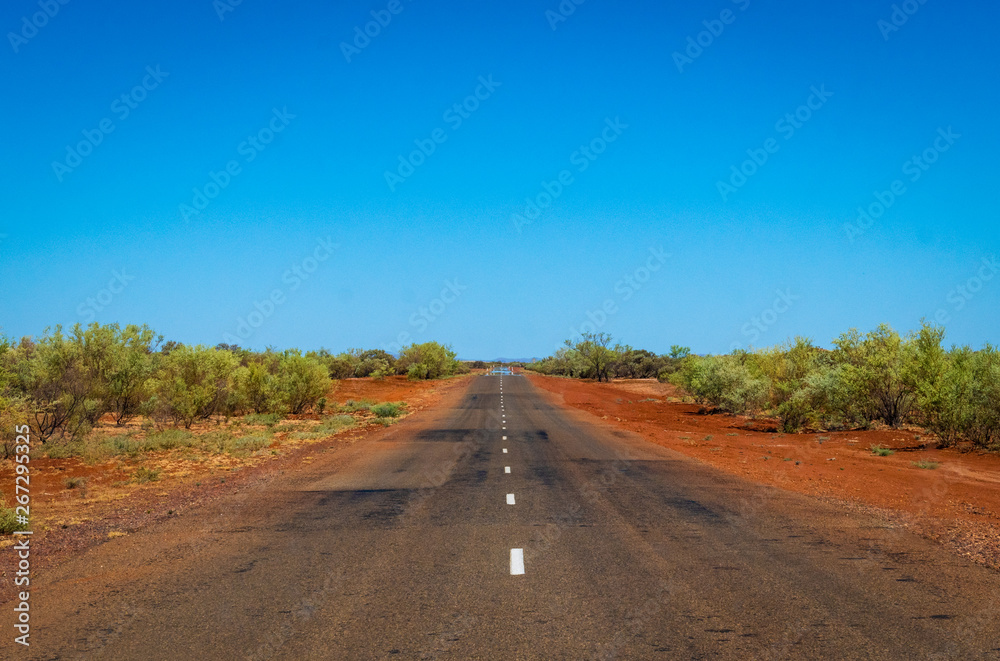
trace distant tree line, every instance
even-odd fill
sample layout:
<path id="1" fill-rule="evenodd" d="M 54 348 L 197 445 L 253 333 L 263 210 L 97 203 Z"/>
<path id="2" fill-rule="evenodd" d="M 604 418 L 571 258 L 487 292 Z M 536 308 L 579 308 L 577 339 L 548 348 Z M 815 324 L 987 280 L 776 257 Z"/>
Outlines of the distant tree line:
<path id="1" fill-rule="evenodd" d="M 35 437 L 46 443 L 53 438 L 73 438 L 85 435 L 106 415 L 110 414 L 116 425 L 123 426 L 141 415 L 188 429 L 196 422 L 218 415 L 235 416 L 250 413 L 300 414 L 314 409 L 321 413 L 332 379 L 403 374 L 414 379 L 433 379 L 467 371 L 450 348 L 432 342 L 404 347 L 399 358 L 380 350 L 353 350 L 335 355 L 325 350 L 303 354 L 298 349 L 256 352 L 229 345 L 210 347 L 167 342 L 147 326 L 94 325 L 85 328 L 78 324 L 66 332 L 58 325 L 38 339 L 26 337 L 17 343 L 0 334 L 0 429 L 8 430 L 28 420 Z"/>
<path id="2" fill-rule="evenodd" d="M 658 379 L 679 385 L 699 402 L 720 411 L 748 415 L 764 414 L 778 418 L 783 431 L 861 429 L 881 424 L 896 428 L 914 424 L 936 433 L 943 448 L 964 441 L 980 448 L 1000 450 L 1000 351 L 988 344 L 978 351 L 966 346 L 944 347 L 945 329 L 924 322 L 919 330 L 902 336 L 886 324 L 864 334 L 854 328 L 834 339 L 832 351 L 814 346 L 809 339 L 798 337 L 778 346 L 750 351 L 738 350 L 726 355 L 695 356 L 679 346 L 667 356 L 641 355 L 631 348 L 610 345 L 610 337 L 601 334 L 585 336 L 582 341 L 565 346 L 553 356 L 532 364 L 530 368 L 543 373 L 595 379 L 649 377 L 655 368 Z"/>
<path id="3" fill-rule="evenodd" d="M 690 354 L 689 347 L 673 345 L 669 353 L 661 355 L 642 349 L 635 349 L 628 345 L 612 344 L 612 337 L 605 333 L 588 333 L 582 335 L 580 340 L 575 343 L 569 340 L 551 356 L 528 364 L 525 368 L 545 374 L 607 381 L 613 378 L 641 378 L 666 377 L 678 369 L 681 359 Z"/>

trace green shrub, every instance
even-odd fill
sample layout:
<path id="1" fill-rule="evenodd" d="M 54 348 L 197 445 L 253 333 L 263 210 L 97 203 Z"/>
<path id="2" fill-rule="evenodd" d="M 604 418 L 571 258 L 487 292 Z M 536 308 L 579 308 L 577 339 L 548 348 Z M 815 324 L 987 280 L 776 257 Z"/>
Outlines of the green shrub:
<path id="1" fill-rule="evenodd" d="M 455 374 L 459 367 L 455 352 L 450 347 L 442 345 L 436 342 L 429 342 L 421 344 L 412 344 L 402 349 L 396 363 L 396 373 L 405 374 L 411 379 L 436 379 Z"/>
<path id="2" fill-rule="evenodd" d="M 16 509 L 6 507 L 0 503 L 0 534 L 10 534 L 16 531 L 26 530 L 30 530 L 30 519 L 28 524 L 18 523 Z"/>
<path id="3" fill-rule="evenodd" d="M 160 360 L 160 368 L 153 384 L 155 410 L 158 415 L 190 428 L 195 420 L 206 419 L 214 414 L 221 412 L 230 398 L 234 382 L 234 374 L 238 363 L 236 357 L 229 351 L 203 347 L 190 347 L 181 345 Z"/>
<path id="4" fill-rule="evenodd" d="M 337 415 L 323 418 L 320 423 L 309 431 L 304 431 L 293 433 L 290 438 L 302 440 L 315 440 L 331 436 L 343 430 L 354 426 L 355 422 L 354 418 L 349 415 Z"/>
<path id="5" fill-rule="evenodd" d="M 234 386 L 230 402 L 230 411 L 234 413 L 241 411 L 248 410 L 257 415 L 271 415 L 283 409 L 283 404 L 279 395 L 279 380 L 275 373 L 278 367 L 277 362 L 265 357 L 256 362 L 239 368 L 234 374 Z"/>
<path id="6" fill-rule="evenodd" d="M 367 399 L 363 399 L 358 401 L 352 400 L 348 400 L 338 408 L 342 411 L 347 412 L 369 411 L 375 404 L 373 400 Z"/>
<path id="7" fill-rule="evenodd" d="M 326 434 L 333 434 L 348 428 L 354 426 L 355 422 L 353 417 L 349 415 L 336 415 L 324 417 L 316 429 Z"/>
<path id="8" fill-rule="evenodd" d="M 138 484 L 142 484 L 159 480 L 160 475 L 160 471 L 146 468 L 147 467 L 139 467 L 132 476 L 133 481 Z"/>
<path id="9" fill-rule="evenodd" d="M 146 451 L 167 450 L 183 447 L 189 447 L 195 444 L 196 440 L 193 434 L 187 430 L 173 429 L 166 429 L 161 431 L 148 434 L 145 441 L 145 447 Z"/>
<path id="10" fill-rule="evenodd" d="M 421 380 L 430 378 L 430 369 L 425 363 L 412 363 L 408 368 L 406 373 L 409 380 Z"/>
<path id="11" fill-rule="evenodd" d="M 61 459 L 73 457 L 84 456 L 88 448 L 88 444 L 82 439 L 70 441 L 51 441 L 42 446 L 44 454 L 51 459 Z"/>
<path id="12" fill-rule="evenodd" d="M 940 464 L 934 461 L 921 460 L 917 461 L 911 462 L 911 465 L 917 468 L 931 470 L 937 469 Z"/>
<path id="13" fill-rule="evenodd" d="M 885 457 L 894 454 L 894 450 L 885 447 L 880 445 L 872 445 L 870 448 L 871 453 L 876 456 Z"/>
<path id="14" fill-rule="evenodd" d="M 218 430 L 199 435 L 193 439 L 194 446 L 206 452 L 221 453 L 226 453 L 230 451 L 234 441 L 234 437 L 231 432 L 224 430 Z"/>
<path id="15" fill-rule="evenodd" d="M 330 387 L 330 379 L 327 369 L 317 360 L 303 356 L 294 351 L 289 351 L 281 358 L 276 385 L 278 395 L 285 408 L 293 414 L 299 414 L 314 406 Z"/>
<path id="16" fill-rule="evenodd" d="M 916 402 L 916 390 L 911 367 L 912 347 L 887 325 L 883 324 L 863 336 L 854 328 L 834 340 L 835 347 L 834 360 L 843 367 L 843 378 L 864 419 L 868 421 L 878 420 L 896 428 L 907 419 Z"/>
<path id="17" fill-rule="evenodd" d="M 135 457 L 144 449 L 142 443 L 128 434 L 107 438 L 102 444 L 111 456 L 124 456 Z"/>
<path id="18" fill-rule="evenodd" d="M 386 402 L 371 407 L 371 412 L 379 417 L 394 418 L 402 414 L 405 405 L 402 403 L 396 403 Z"/>
<path id="19" fill-rule="evenodd" d="M 745 363 L 741 361 L 741 355 L 700 357 L 690 355 L 681 361 L 681 366 L 674 376 L 676 382 L 690 392 L 700 403 L 707 403 L 724 411 L 736 414 L 751 414 L 760 411 L 766 403 L 769 385 L 765 377 L 754 375 Z"/>
<path id="20" fill-rule="evenodd" d="M 244 424 L 253 425 L 274 426 L 283 419 L 283 416 L 277 413 L 255 413 L 244 416 L 243 419 Z"/>
<path id="21" fill-rule="evenodd" d="M 263 449 L 267 447 L 271 444 L 271 438 L 267 436 L 257 435 L 251 435 L 235 439 L 232 443 L 232 451 L 239 452 L 251 452 Z"/>
<path id="22" fill-rule="evenodd" d="M 921 390 L 921 403 L 926 425 L 939 436 L 941 446 L 953 445 L 960 440 L 966 440 L 979 447 L 990 448 L 1000 442 L 1000 352 L 988 344 L 983 350 L 976 352 L 967 347 L 956 348 L 948 356 L 944 370 L 935 390 L 926 387 Z"/>

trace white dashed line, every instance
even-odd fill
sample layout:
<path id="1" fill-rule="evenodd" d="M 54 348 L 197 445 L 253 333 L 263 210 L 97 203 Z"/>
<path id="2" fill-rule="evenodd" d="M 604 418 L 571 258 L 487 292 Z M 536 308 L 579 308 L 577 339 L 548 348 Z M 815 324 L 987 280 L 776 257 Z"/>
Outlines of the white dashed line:
<path id="1" fill-rule="evenodd" d="M 507 440 L 507 436 L 504 435 L 502 438 L 502 440 Z"/>
<path id="2" fill-rule="evenodd" d="M 523 575 L 525 572 L 524 564 L 523 549 L 519 548 L 515 548 L 510 550 L 510 575 Z"/>
<path id="3" fill-rule="evenodd" d="M 508 452 L 507 448 L 503 448 L 503 453 L 508 453 Z"/>
<path id="4" fill-rule="evenodd" d="M 510 474 L 511 472 L 511 467 L 507 466 L 505 466 L 505 474 Z"/>
<path id="5" fill-rule="evenodd" d="M 508 505 L 515 505 L 515 495 L 512 493 L 506 495 L 506 501 Z"/>

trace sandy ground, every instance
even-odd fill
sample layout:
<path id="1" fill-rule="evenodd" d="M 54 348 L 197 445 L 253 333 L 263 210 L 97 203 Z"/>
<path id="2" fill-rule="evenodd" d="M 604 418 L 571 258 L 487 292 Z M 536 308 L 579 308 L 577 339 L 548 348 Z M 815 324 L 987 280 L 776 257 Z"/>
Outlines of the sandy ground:
<path id="1" fill-rule="evenodd" d="M 315 455 L 386 432 L 386 428 L 377 424 L 361 424 L 320 440 L 294 441 L 285 433 L 275 433 L 275 443 L 266 451 L 243 457 L 220 454 L 196 453 L 184 449 L 144 454 L 134 459 L 120 458 L 89 464 L 80 458 L 52 459 L 45 457 L 31 460 L 30 488 L 33 537 L 32 546 L 41 550 L 33 556 L 32 572 L 54 565 L 98 543 L 133 532 L 150 524 L 176 516 L 225 494 L 267 481 L 274 476 L 312 462 Z M 408 415 L 436 405 L 444 394 L 467 383 L 470 376 L 438 381 L 410 382 L 404 377 L 392 377 L 379 381 L 368 379 L 351 379 L 334 382 L 326 399 L 342 404 L 349 400 L 404 401 Z M 13 595 L 13 584 L 9 577 L 13 569 L 13 554 L 2 551 L 14 543 L 11 535 L 0 536 L 0 604 Z M 13 506 L 14 462 L 4 461 L 0 467 L 0 486 L 6 505 Z M 128 480 L 140 466 L 161 471 L 159 480 L 139 485 Z M 191 431 L 197 434 L 219 429 L 220 420 L 196 424 Z M 84 488 L 67 488 L 67 478 L 85 478 Z M 307 423 L 318 415 L 292 416 L 286 421 Z M 121 433 L 121 429 L 105 429 L 109 433 Z M 138 429 L 140 420 L 129 426 Z"/>
<path id="2" fill-rule="evenodd" d="M 890 430 L 792 434 L 777 433 L 776 421 L 719 414 L 705 414 L 699 405 L 681 402 L 675 387 L 652 379 L 600 383 L 529 374 L 530 382 L 552 394 L 555 401 L 587 412 L 611 424 L 720 469 L 762 483 L 805 494 L 840 500 L 855 506 L 880 513 L 982 564 L 1000 570 L 1000 455 L 934 447 L 936 441 L 920 430 Z M 868 449 L 875 444 L 895 450 L 891 456 L 876 456 Z M 937 468 L 919 468 L 918 462 L 929 462 Z"/>

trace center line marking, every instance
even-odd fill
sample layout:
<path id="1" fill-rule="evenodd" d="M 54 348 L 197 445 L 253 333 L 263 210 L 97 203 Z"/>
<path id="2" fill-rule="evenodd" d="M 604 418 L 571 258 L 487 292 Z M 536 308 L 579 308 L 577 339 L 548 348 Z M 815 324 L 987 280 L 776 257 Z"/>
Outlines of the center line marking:
<path id="1" fill-rule="evenodd" d="M 510 575 L 523 575 L 525 572 L 524 564 L 523 549 L 519 548 L 513 548 L 510 552 Z"/>
<path id="2" fill-rule="evenodd" d="M 510 474 L 511 472 L 511 467 L 507 466 L 505 466 L 505 472 L 506 474 Z"/>
<path id="3" fill-rule="evenodd" d="M 507 448 L 503 448 L 503 453 L 508 453 L 508 452 Z"/>
<path id="4" fill-rule="evenodd" d="M 506 501 L 508 505 L 515 505 L 515 495 L 512 493 L 506 495 Z"/>
<path id="5" fill-rule="evenodd" d="M 503 436 L 502 439 L 503 440 L 507 440 L 507 436 Z"/>

